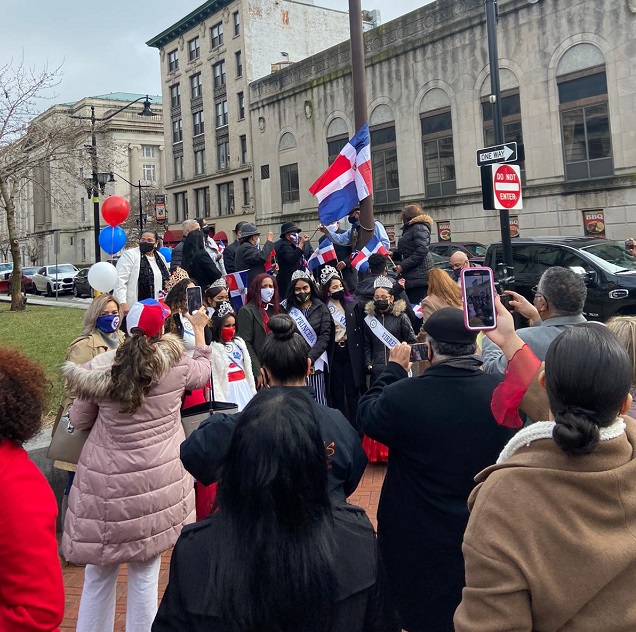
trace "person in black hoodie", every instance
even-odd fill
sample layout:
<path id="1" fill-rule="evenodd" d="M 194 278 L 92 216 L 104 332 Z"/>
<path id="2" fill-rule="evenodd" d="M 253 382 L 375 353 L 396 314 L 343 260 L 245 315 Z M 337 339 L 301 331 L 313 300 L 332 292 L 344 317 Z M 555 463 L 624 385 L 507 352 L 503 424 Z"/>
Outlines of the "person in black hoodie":
<path id="1" fill-rule="evenodd" d="M 216 281 L 221 278 L 222 274 L 214 262 L 205 248 L 205 240 L 203 232 L 199 229 L 190 231 L 184 242 L 182 263 L 181 267 L 185 270 L 190 278 L 195 280 L 198 285 L 202 287 L 202 291 Z"/>
<path id="2" fill-rule="evenodd" d="M 308 235 L 304 234 L 300 236 L 301 229 L 293 222 L 287 222 L 282 224 L 281 229 L 280 240 L 275 244 L 276 257 L 280 268 L 276 277 L 279 291 L 282 296 L 286 296 L 293 272 L 302 268 L 302 259 L 304 255 L 304 246 L 309 240 Z"/>

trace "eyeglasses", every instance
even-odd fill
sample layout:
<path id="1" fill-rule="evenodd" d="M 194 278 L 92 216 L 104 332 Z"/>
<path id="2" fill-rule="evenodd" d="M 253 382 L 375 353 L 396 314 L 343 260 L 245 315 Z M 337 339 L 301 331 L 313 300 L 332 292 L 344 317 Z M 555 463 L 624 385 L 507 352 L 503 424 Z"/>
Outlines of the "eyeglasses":
<path id="1" fill-rule="evenodd" d="M 538 290 L 538 285 L 536 285 L 531 288 L 531 290 L 532 292 L 535 297 L 539 297 L 544 298 L 544 294 L 543 296 Z"/>

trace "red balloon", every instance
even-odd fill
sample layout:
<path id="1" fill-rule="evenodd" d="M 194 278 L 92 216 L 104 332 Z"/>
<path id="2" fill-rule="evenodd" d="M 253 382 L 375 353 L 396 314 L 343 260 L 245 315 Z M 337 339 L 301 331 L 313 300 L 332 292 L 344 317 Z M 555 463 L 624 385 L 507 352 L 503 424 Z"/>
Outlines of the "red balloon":
<path id="1" fill-rule="evenodd" d="M 102 202 L 101 210 L 102 216 L 107 224 L 113 227 L 117 226 L 126 220 L 129 214 L 130 206 L 128 201 L 124 198 L 120 196 L 111 196 Z"/>

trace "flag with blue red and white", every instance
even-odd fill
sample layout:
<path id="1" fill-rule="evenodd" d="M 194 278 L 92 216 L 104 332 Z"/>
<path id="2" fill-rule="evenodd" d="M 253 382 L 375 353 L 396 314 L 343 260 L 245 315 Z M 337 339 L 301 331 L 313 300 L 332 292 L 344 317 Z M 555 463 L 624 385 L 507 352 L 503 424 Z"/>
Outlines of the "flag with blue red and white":
<path id="1" fill-rule="evenodd" d="M 313 252 L 308 261 L 308 266 L 311 271 L 331 261 L 337 260 L 335 249 L 331 241 L 326 236 L 319 241 L 317 249 Z"/>
<path id="2" fill-rule="evenodd" d="M 359 251 L 352 253 L 351 258 L 351 265 L 360 272 L 366 272 L 368 265 L 368 258 L 373 254 L 378 253 L 386 256 L 390 256 L 390 254 L 375 234 L 368 243 Z"/>
<path id="3" fill-rule="evenodd" d="M 226 275 L 226 282 L 230 296 L 230 300 L 235 311 L 237 312 L 241 307 L 245 305 L 247 299 L 248 279 L 248 270 L 233 273 Z"/>

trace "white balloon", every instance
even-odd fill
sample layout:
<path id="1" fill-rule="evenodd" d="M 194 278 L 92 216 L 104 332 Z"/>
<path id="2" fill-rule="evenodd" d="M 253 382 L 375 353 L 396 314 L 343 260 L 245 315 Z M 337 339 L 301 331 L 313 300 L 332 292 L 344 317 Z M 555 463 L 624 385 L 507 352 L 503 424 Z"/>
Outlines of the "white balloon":
<path id="1" fill-rule="evenodd" d="M 115 286 L 118 279 L 118 275 L 115 266 L 108 262 L 99 262 L 92 265 L 88 273 L 88 281 L 91 287 L 95 290 L 102 293 L 107 293 L 114 289 Z"/>

